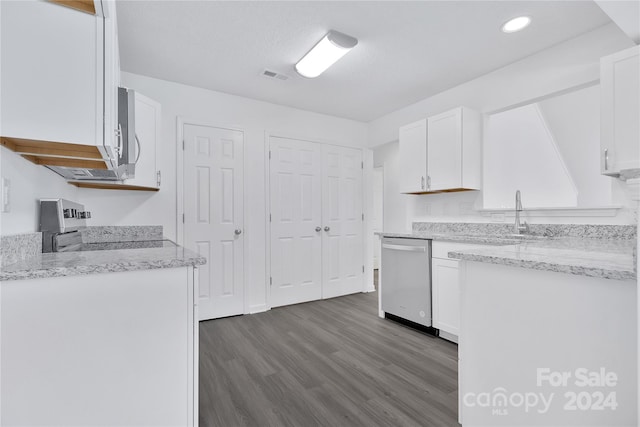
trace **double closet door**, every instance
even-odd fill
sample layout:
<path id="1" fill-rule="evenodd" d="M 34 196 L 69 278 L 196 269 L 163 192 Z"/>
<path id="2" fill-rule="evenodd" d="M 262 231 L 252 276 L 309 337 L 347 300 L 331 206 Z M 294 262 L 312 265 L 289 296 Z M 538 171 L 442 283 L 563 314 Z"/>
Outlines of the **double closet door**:
<path id="1" fill-rule="evenodd" d="M 272 307 L 292 304 L 355 293 L 363 290 L 363 213 L 362 190 L 362 154 L 360 150 L 306 141 L 277 137 L 270 137 L 270 224 L 271 284 L 270 301 Z"/>

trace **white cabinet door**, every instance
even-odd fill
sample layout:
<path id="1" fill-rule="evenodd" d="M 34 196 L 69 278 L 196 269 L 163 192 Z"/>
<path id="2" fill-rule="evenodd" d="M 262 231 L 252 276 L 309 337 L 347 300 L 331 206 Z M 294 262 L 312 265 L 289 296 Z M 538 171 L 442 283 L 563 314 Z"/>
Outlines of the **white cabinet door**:
<path id="1" fill-rule="evenodd" d="M 364 274 L 363 257 L 362 163 L 362 154 L 360 150 L 328 145 L 323 145 L 322 153 L 323 157 L 322 211 L 323 225 L 323 277 L 322 298 L 330 298 L 362 291 Z"/>
<path id="2" fill-rule="evenodd" d="M 187 248 L 195 251 L 207 259 L 207 263 L 198 269 L 200 274 L 198 279 L 200 292 L 199 311 L 201 320 L 230 316 L 244 313 L 243 228 L 244 223 L 243 198 L 243 132 L 207 126 L 184 124 L 184 167 L 184 241 Z"/>
<path id="3" fill-rule="evenodd" d="M 48 141 L 93 145 L 102 145 L 103 96 L 102 43 L 102 18 L 45 1 L 1 1 L 0 5 L 1 33 L 2 46 L 1 53 L 2 70 L 1 77 L 1 128 L 2 136 Z"/>
<path id="4" fill-rule="evenodd" d="M 172 268 L 1 282 L 2 362 L 0 375 L 2 383 L 2 425 L 61 426 L 157 426 L 161 425 L 190 426 L 198 425 L 193 408 L 198 396 L 187 385 L 198 384 L 197 345 L 197 323 L 194 318 L 192 267 Z"/>
<path id="5" fill-rule="evenodd" d="M 433 326 L 441 330 L 457 336 L 459 335 L 460 311 L 459 273 L 457 260 L 432 258 L 432 282 L 433 304 Z"/>
<path id="6" fill-rule="evenodd" d="M 640 167 L 640 56 L 640 47 L 636 46 L 621 52 L 602 58 L 601 63 L 601 160 L 601 169 L 603 174 L 616 174 L 622 170 Z"/>
<path id="7" fill-rule="evenodd" d="M 157 157 L 159 152 L 158 148 L 161 131 L 161 105 L 157 102 L 135 91 L 135 123 L 137 143 L 136 153 L 137 159 L 135 167 L 135 177 L 126 181 L 127 185 L 135 185 L 159 188 L 161 183 L 158 166 L 159 162 Z"/>
<path id="8" fill-rule="evenodd" d="M 118 123 L 118 89 L 121 84 L 120 75 L 119 46 L 118 42 L 116 4 L 115 0 L 102 0 L 95 3 L 100 3 L 104 22 L 104 38 L 103 42 L 104 50 L 103 62 L 104 72 L 104 137 L 104 145 L 113 147 L 117 147 L 118 139 L 117 133 Z M 99 126 L 103 126 L 99 120 Z"/>
<path id="9" fill-rule="evenodd" d="M 428 191 L 437 191 L 457 189 L 481 189 L 481 171 L 482 153 L 481 149 L 482 127 L 482 119 L 480 114 L 475 111 L 465 107 L 459 107 L 452 110 L 428 118 L 428 148 L 427 187 Z"/>
<path id="10" fill-rule="evenodd" d="M 427 190 L 434 191 L 447 189 L 460 188 L 462 179 L 462 108 L 456 109 L 428 118 L 427 133 L 428 148 L 427 163 Z"/>
<path id="11" fill-rule="evenodd" d="M 399 131 L 399 156 L 402 169 L 400 180 L 400 189 L 402 193 L 418 193 L 426 191 L 427 167 L 427 120 L 424 119 L 401 127 Z"/>
<path id="12" fill-rule="evenodd" d="M 270 164 L 271 266 L 271 287 L 270 302 L 273 307 L 320 299 L 322 295 L 322 213 L 321 146 L 317 143 L 284 138 L 271 137 L 270 142 L 271 159 Z"/>

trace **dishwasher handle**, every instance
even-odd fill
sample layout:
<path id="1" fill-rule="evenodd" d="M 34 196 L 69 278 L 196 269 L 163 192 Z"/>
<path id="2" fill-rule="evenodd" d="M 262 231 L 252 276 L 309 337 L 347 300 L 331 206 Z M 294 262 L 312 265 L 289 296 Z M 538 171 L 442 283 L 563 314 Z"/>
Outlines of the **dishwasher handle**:
<path id="1" fill-rule="evenodd" d="M 412 246 L 404 245 L 386 244 L 382 244 L 382 248 L 384 249 L 388 249 L 401 251 L 420 252 L 427 252 L 427 248 L 424 246 Z"/>

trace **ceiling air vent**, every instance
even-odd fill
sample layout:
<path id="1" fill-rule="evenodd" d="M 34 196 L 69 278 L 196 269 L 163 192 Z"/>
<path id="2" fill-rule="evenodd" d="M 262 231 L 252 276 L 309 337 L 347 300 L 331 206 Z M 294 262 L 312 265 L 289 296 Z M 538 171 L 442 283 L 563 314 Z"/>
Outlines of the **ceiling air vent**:
<path id="1" fill-rule="evenodd" d="M 283 74 L 278 73 L 270 70 L 265 70 L 261 73 L 263 77 L 271 78 L 283 81 L 284 81 L 290 78 L 289 77 Z"/>

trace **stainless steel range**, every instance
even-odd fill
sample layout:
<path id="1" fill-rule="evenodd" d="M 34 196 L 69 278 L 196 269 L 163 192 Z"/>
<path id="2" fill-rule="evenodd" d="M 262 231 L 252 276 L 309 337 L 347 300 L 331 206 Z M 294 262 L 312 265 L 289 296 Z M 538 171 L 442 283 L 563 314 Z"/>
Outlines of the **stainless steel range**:
<path id="1" fill-rule="evenodd" d="M 91 212 L 87 211 L 82 204 L 63 199 L 40 199 L 40 229 L 42 233 L 43 243 L 43 253 L 54 252 L 85 251 L 131 249 L 176 248 L 178 246 L 168 239 L 150 240 L 124 239 L 120 241 L 84 241 L 82 232 L 87 226 L 87 219 L 91 219 Z"/>
<path id="2" fill-rule="evenodd" d="M 40 199 L 40 228 L 43 238 L 43 252 L 58 252 L 80 250 L 82 243 L 82 239 L 81 230 L 86 228 L 86 220 L 91 218 L 91 212 L 85 210 L 85 207 L 81 204 L 63 199 Z"/>

